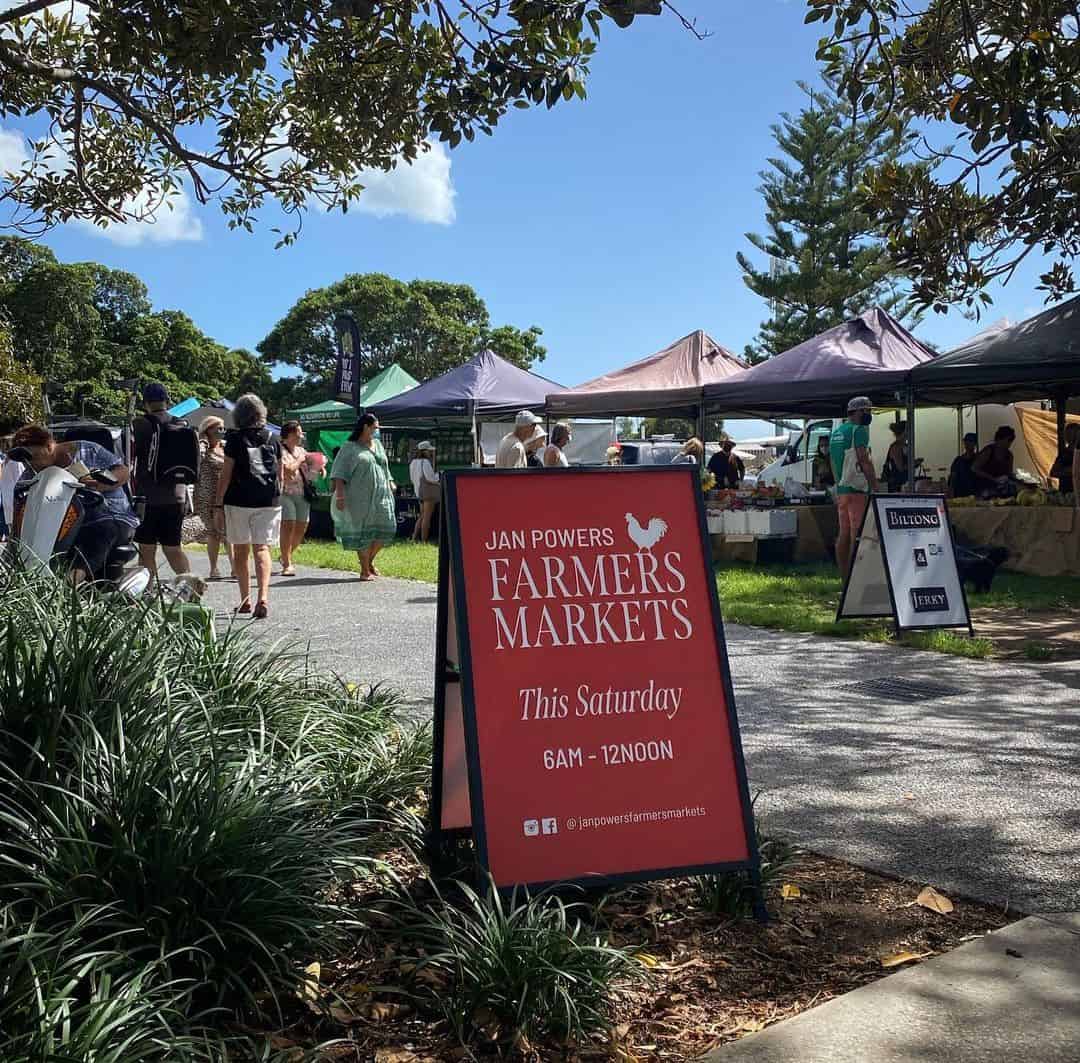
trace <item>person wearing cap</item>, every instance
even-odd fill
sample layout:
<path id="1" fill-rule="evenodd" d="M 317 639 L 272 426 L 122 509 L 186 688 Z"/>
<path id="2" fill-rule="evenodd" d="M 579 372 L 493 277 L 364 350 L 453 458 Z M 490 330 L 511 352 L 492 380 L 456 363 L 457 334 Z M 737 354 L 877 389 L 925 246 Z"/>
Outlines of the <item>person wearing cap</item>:
<path id="1" fill-rule="evenodd" d="M 543 455 L 546 450 L 547 433 L 539 424 L 533 427 L 532 433 L 525 442 L 526 460 L 526 468 L 544 468 Z"/>
<path id="2" fill-rule="evenodd" d="M 513 430 L 503 437 L 497 451 L 495 464 L 496 468 L 526 468 L 528 464 L 527 459 L 526 443 L 534 437 L 535 431 L 541 419 L 529 410 L 521 410 L 516 415 Z"/>
<path id="3" fill-rule="evenodd" d="M 420 515 L 413 529 L 412 540 L 425 542 L 429 540 L 430 530 L 434 512 L 440 500 L 440 478 L 434 467 L 435 453 L 434 444 L 429 440 L 423 440 L 417 445 L 416 455 L 410 463 L 409 471 L 414 493 L 420 505 Z"/>
<path id="4" fill-rule="evenodd" d="M 973 465 L 978 453 L 978 435 L 970 431 L 963 436 L 963 451 L 951 464 L 948 480 L 947 497 L 952 498 L 973 497 L 977 492 L 977 483 L 973 470 Z"/>
<path id="5" fill-rule="evenodd" d="M 847 578 L 852 558 L 852 546 L 861 528 L 870 494 L 878 490 L 878 483 L 870 456 L 869 445 L 869 429 L 872 419 L 871 399 L 861 396 L 850 399 L 847 408 L 847 418 L 834 428 L 830 436 L 830 457 L 836 485 L 836 500 L 839 530 L 836 545 L 836 559 L 843 579 Z"/>
<path id="6" fill-rule="evenodd" d="M 150 450 L 160 427 L 173 419 L 168 412 L 169 398 L 166 388 L 161 383 L 151 382 L 143 388 L 144 417 L 137 418 L 133 425 L 135 460 L 134 464 L 136 492 L 146 498 L 145 515 L 134 536 L 140 555 L 140 564 L 153 573 L 157 572 L 156 548 L 160 544 L 170 566 L 177 575 L 188 572 L 191 567 L 181 546 L 183 524 L 187 503 L 187 487 L 184 483 L 157 482 L 149 472 Z"/>

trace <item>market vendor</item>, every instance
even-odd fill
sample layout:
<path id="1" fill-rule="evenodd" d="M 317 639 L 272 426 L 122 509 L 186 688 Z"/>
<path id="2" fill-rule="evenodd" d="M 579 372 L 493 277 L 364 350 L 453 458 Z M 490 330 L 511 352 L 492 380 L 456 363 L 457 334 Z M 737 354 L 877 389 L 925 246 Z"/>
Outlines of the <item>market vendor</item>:
<path id="1" fill-rule="evenodd" d="M 739 488 L 745 475 L 745 466 L 741 459 L 734 453 L 735 443 L 730 439 L 726 439 L 721 442 L 719 450 L 710 458 L 707 468 L 714 476 L 718 487 Z"/>
<path id="2" fill-rule="evenodd" d="M 1080 423 L 1070 423 L 1065 427 L 1064 440 L 1064 447 L 1060 452 L 1051 469 L 1049 475 L 1058 481 L 1058 489 L 1064 495 L 1074 495 L 1074 467 L 1078 461 L 1076 457 L 1080 438 Z"/>
<path id="3" fill-rule="evenodd" d="M 1014 471 L 1014 457 L 1011 450 L 1016 434 L 1012 426 L 1004 425 L 999 427 L 995 433 L 993 442 L 980 450 L 972 465 L 972 469 L 977 485 L 978 493 L 987 497 L 1000 497 L 1015 493 L 1011 488 Z"/>
<path id="4" fill-rule="evenodd" d="M 830 441 L 828 435 L 822 435 L 818 441 L 818 449 L 813 459 L 812 470 L 812 487 L 816 490 L 825 490 L 835 486 L 835 477 L 833 473 L 829 451 Z"/>
<path id="5" fill-rule="evenodd" d="M 978 485 L 972 467 L 978 453 L 978 438 L 976 433 L 970 432 L 963 436 L 963 452 L 952 463 L 949 474 L 947 497 L 952 498 L 972 497 L 977 493 Z"/>

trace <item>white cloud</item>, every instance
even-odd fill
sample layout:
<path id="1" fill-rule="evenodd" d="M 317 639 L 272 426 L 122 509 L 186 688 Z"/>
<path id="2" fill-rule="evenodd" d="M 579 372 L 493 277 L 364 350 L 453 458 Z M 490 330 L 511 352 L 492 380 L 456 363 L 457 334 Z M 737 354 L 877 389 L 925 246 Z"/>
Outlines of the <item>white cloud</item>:
<path id="1" fill-rule="evenodd" d="M 181 189 L 165 202 L 156 206 L 154 220 L 141 221 L 109 222 L 104 228 L 84 219 L 76 220 L 71 224 L 123 246 L 137 246 L 147 242 L 161 244 L 201 240 L 203 236 L 202 223 L 185 191 Z M 0 181 L 3 174 L 18 171 L 29 158 L 26 140 L 19 130 L 0 127 Z M 60 145 L 52 145 L 52 156 L 45 164 L 45 168 L 57 173 L 63 173 L 69 163 L 67 155 Z M 147 208 L 151 203 L 151 193 L 146 191 L 126 202 L 123 209 L 136 213 Z"/>
<path id="2" fill-rule="evenodd" d="M 0 127 L 0 174 L 19 171 L 28 158 L 25 140 L 22 134 L 17 130 L 11 130 Z"/>
<path id="3" fill-rule="evenodd" d="M 200 241 L 204 235 L 202 223 L 185 191 L 181 189 L 165 202 L 156 206 L 154 220 L 115 222 L 110 222 L 104 227 L 98 226 L 89 221 L 80 219 L 73 224 L 122 246 L 137 246 L 147 242 L 159 244 Z M 143 192 L 125 204 L 125 209 L 136 212 L 150 205 L 150 192 Z"/>
<path id="4" fill-rule="evenodd" d="M 433 141 L 428 150 L 421 153 L 412 165 L 401 161 L 393 171 L 364 170 L 357 176 L 364 189 L 356 203 L 350 207 L 380 217 L 402 214 L 416 221 L 445 225 L 451 224 L 456 218 L 454 199 L 456 194 L 451 179 L 451 159 L 444 146 Z"/>

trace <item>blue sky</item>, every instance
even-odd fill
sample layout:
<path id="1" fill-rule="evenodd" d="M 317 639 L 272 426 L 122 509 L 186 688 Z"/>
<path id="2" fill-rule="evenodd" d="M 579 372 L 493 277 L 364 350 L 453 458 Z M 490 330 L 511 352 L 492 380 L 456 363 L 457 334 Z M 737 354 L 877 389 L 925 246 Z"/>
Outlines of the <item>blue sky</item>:
<path id="1" fill-rule="evenodd" d="M 804 6 L 796 0 L 682 0 L 681 7 L 713 35 L 699 43 L 672 18 L 641 18 L 629 32 L 608 28 L 597 53 L 586 101 L 511 113 L 492 138 L 431 154 L 412 173 L 399 173 L 372 189 L 368 213 L 309 214 L 298 246 L 274 251 L 271 218 L 253 235 L 228 231 L 215 208 L 187 204 L 156 228 L 105 235 L 73 224 L 46 237 L 62 260 L 93 259 L 134 272 L 146 281 L 156 306 L 181 308 L 223 344 L 253 347 L 305 290 L 332 282 L 348 272 L 381 271 L 404 278 L 425 277 L 468 282 L 485 298 L 495 324 L 540 325 L 549 351 L 542 373 L 571 385 L 649 353 L 700 326 L 737 353 L 753 336 L 766 308 L 742 283 L 734 254 L 749 247 L 743 234 L 764 224 L 758 174 L 774 149 L 769 127 L 783 110 L 797 111 L 805 98 L 794 82 L 817 77 L 814 50 L 819 31 L 803 25 Z M 1035 265 L 1019 273 L 978 325 L 955 313 L 925 320 L 919 335 L 945 349 L 1000 317 L 1022 318 L 1042 307 Z M 11 135 L 0 131 L 0 155 L 13 147 Z"/>

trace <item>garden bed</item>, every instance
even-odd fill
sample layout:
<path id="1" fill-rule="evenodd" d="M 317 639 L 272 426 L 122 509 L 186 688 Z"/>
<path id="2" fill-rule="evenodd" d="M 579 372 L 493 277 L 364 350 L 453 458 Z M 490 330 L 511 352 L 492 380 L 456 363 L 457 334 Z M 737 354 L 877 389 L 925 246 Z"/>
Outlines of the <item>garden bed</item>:
<path id="1" fill-rule="evenodd" d="M 531 1060 L 687 1060 L 889 974 L 895 969 L 939 954 L 1021 916 L 953 897 L 953 911 L 944 914 L 917 903 L 923 884 L 897 881 L 820 855 L 801 854 L 768 884 L 769 924 L 709 911 L 694 880 L 659 882 L 583 900 L 575 913 L 594 931 L 633 954 L 642 977 L 615 990 L 610 1029 L 575 1048 L 531 1041 L 501 1026 L 495 1015 L 473 1016 L 482 1031 L 467 1052 L 430 1005 L 431 996 L 449 988 L 439 972 L 424 967 L 424 953 L 393 932 L 372 935 L 353 955 L 320 965 L 319 997 L 337 1018 L 317 1020 L 311 1011 L 273 1033 L 275 1045 L 301 1052 L 316 1042 L 341 1037 L 339 1044 L 325 1049 L 327 1059 L 408 1063 L 503 1055 Z M 397 857 L 397 869 L 418 905 L 429 896 L 429 886 L 404 857 Z M 379 895 L 361 892 L 355 902 L 366 911 L 380 908 Z"/>

